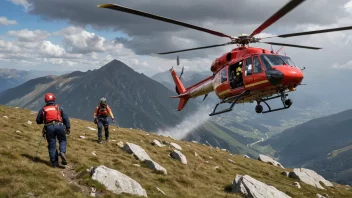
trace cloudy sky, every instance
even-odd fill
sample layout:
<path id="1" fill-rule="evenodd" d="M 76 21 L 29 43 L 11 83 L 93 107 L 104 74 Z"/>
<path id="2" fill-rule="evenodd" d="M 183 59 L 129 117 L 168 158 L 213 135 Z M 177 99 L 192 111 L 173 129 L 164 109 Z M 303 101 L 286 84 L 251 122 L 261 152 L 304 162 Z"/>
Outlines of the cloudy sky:
<path id="1" fill-rule="evenodd" d="M 152 55 L 154 53 L 228 42 L 228 39 L 219 37 L 167 23 L 97 7 L 98 4 L 113 3 L 137 9 L 211 29 L 235 36 L 244 33 L 250 34 L 253 30 L 284 5 L 289 0 L 248 0 L 244 1 L 228 0 L 215 1 L 211 0 L 124 0 L 73 0 L 1 0 L 0 5 L 0 68 L 55 70 L 85 70 L 98 68 L 115 58 L 122 61 L 137 71 L 148 75 L 167 70 L 176 63 L 176 55 L 180 55 L 181 63 L 189 70 L 196 70 L 209 71 L 210 65 L 215 58 L 230 50 L 236 46 L 229 46 L 169 55 Z M 351 50 L 352 52 L 352 30 L 339 32 L 308 36 L 302 36 L 291 38 L 273 38 L 267 41 L 291 43 L 314 46 L 324 48 L 318 51 L 285 47 L 282 51 L 287 53 L 297 65 L 308 67 L 307 73 L 313 76 L 331 70 L 351 72 L 352 64 Z M 307 0 L 277 22 L 265 30 L 258 36 L 287 33 L 352 25 L 352 1 L 346 0 Z M 269 48 L 269 45 L 255 44 L 255 46 Z M 277 50 L 278 46 L 273 47 Z"/>

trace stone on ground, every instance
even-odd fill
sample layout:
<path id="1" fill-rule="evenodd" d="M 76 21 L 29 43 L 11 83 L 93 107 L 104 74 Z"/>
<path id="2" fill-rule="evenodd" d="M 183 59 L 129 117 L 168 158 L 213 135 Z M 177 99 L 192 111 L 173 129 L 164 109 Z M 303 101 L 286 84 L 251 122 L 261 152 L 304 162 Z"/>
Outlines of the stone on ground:
<path id="1" fill-rule="evenodd" d="M 171 153 L 171 157 L 182 162 L 183 164 L 187 164 L 187 160 L 185 156 L 186 155 L 183 155 L 180 151 L 176 150 L 175 150 Z"/>
<path id="2" fill-rule="evenodd" d="M 171 142 L 170 145 L 172 147 L 179 150 L 182 150 L 181 146 L 178 145 L 178 144 Z"/>
<path id="3" fill-rule="evenodd" d="M 237 192 L 241 193 L 247 197 L 260 198 L 289 198 L 291 197 L 281 191 L 272 186 L 270 186 L 251 177 L 247 175 L 241 176 L 243 175 L 236 175 L 236 177 L 232 185 L 232 191 L 233 193 L 237 193 Z"/>
<path id="4" fill-rule="evenodd" d="M 292 178 L 297 178 L 301 180 L 301 181 L 305 183 L 316 187 L 320 189 L 326 189 L 318 182 L 322 182 L 325 186 L 333 187 L 333 184 L 314 171 L 309 169 L 301 168 L 294 168 L 292 172 L 291 171 L 289 176 Z"/>
<path id="5" fill-rule="evenodd" d="M 139 146 L 135 144 L 126 142 L 123 148 L 126 152 L 130 154 L 134 154 L 135 157 L 139 160 L 143 162 L 146 160 L 151 160 L 150 156 L 148 155 L 144 149 Z"/>
<path id="6" fill-rule="evenodd" d="M 270 157 L 260 154 L 258 158 L 259 161 L 265 162 L 271 164 L 275 166 L 280 166 L 278 167 L 284 168 L 281 164 Z"/>
<path id="7" fill-rule="evenodd" d="M 147 194 L 145 189 L 136 181 L 124 174 L 116 170 L 112 169 L 109 168 L 103 165 L 100 165 L 100 166 L 92 168 L 91 175 L 93 180 L 95 180 L 102 184 L 106 187 L 106 189 L 116 194 L 126 193 L 129 194 L 139 196 L 147 197 Z"/>

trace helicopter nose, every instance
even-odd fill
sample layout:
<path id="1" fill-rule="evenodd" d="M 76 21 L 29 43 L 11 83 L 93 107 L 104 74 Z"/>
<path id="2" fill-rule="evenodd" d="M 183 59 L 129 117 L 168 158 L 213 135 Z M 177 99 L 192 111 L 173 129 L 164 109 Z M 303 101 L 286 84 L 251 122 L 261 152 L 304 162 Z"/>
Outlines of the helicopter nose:
<path id="1" fill-rule="evenodd" d="M 280 84 L 282 80 L 284 77 L 284 73 L 278 70 L 267 70 L 266 73 L 266 75 L 268 79 L 271 84 L 276 85 Z"/>
<path id="2" fill-rule="evenodd" d="M 283 77 L 280 82 L 283 86 L 291 86 L 295 87 L 301 83 L 304 77 L 303 72 L 299 69 L 295 67 L 291 66 L 283 66 L 275 68 L 276 70 L 281 72 L 283 75 Z"/>

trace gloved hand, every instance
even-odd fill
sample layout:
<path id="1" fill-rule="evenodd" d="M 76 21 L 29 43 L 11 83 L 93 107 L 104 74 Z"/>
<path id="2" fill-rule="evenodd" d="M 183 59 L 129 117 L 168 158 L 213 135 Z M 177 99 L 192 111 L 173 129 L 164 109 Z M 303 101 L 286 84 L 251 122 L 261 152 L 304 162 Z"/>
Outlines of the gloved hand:
<path id="1" fill-rule="evenodd" d="M 94 119 L 94 120 L 95 125 L 96 124 L 98 123 L 97 118 Z"/>
<path id="2" fill-rule="evenodd" d="M 70 129 L 68 128 L 66 128 L 66 134 L 69 135 L 70 133 Z"/>
<path id="3" fill-rule="evenodd" d="M 112 122 L 115 123 L 115 119 L 113 118 L 112 117 Z"/>

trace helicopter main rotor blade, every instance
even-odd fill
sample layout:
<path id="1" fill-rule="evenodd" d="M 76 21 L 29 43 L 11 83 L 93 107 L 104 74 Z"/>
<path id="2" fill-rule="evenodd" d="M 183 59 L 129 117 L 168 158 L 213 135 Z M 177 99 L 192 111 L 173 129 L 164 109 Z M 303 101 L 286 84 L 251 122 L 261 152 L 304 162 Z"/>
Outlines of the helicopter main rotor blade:
<path id="1" fill-rule="evenodd" d="M 318 47 L 305 46 L 299 45 L 287 44 L 283 43 L 269 42 L 261 42 L 259 43 L 264 43 L 274 45 L 284 46 L 293 47 L 303 48 L 310 49 L 318 50 L 319 49 L 323 49 Z"/>
<path id="2" fill-rule="evenodd" d="M 273 15 L 269 18 L 261 25 L 255 30 L 253 32 L 249 37 L 253 37 L 255 35 L 260 33 L 265 29 L 281 18 L 296 7 L 304 1 L 305 0 L 292 0 L 289 2 L 279 10 Z"/>
<path id="3" fill-rule="evenodd" d="M 234 38 L 230 36 L 216 31 L 204 28 L 190 24 L 179 21 L 178 21 L 160 16 L 148 13 L 133 9 L 121 6 L 114 4 L 102 4 L 97 6 L 101 8 L 106 8 L 123 12 L 141 16 L 144 17 L 162 21 L 165 22 L 178 25 L 189 28 L 204 32 L 221 37 L 226 37 L 231 39 Z"/>
<path id="4" fill-rule="evenodd" d="M 352 29 L 352 26 L 347 26 L 345 27 L 334 28 L 328 29 L 317 30 L 311 31 L 301 32 L 285 34 L 279 35 L 269 37 L 261 38 L 263 39 L 276 37 L 280 37 L 284 38 L 298 36 L 307 35 L 323 33 L 339 31 L 349 30 Z"/>
<path id="5" fill-rule="evenodd" d="M 202 47 L 192 48 L 182 50 L 174 51 L 166 52 L 158 53 L 156 53 L 161 55 L 165 54 L 169 54 L 179 52 L 189 51 L 194 50 L 203 49 L 217 47 L 224 46 L 232 44 L 235 44 L 231 42 L 229 42 L 227 43 L 215 45 L 206 46 Z"/>

